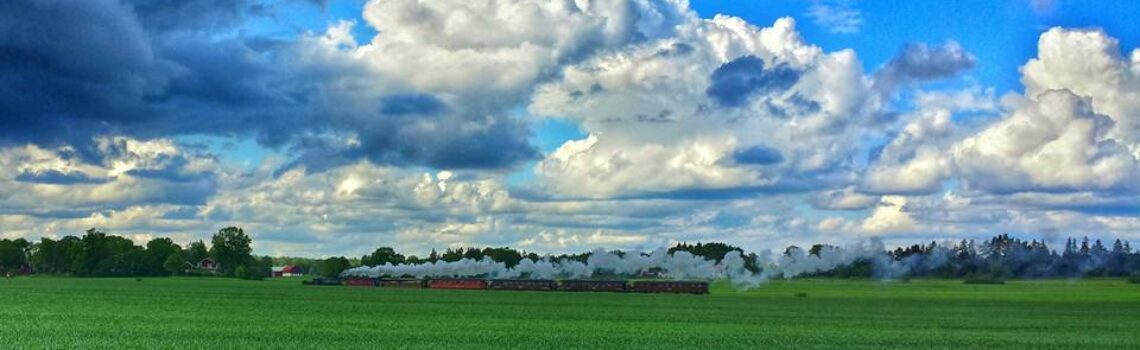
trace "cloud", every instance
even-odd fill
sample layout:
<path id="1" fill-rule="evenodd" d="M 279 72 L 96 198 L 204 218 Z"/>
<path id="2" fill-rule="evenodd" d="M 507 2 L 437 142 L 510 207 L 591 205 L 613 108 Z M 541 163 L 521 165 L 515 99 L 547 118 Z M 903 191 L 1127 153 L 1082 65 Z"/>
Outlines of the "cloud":
<path id="1" fill-rule="evenodd" d="M 816 208 L 836 210 L 859 210 L 871 207 L 880 201 L 879 197 L 856 192 L 854 187 L 849 187 L 838 190 L 825 191 L 818 194 L 813 200 L 813 204 Z"/>
<path id="2" fill-rule="evenodd" d="M 706 89 L 706 94 L 714 100 L 723 105 L 731 107 L 741 106 L 747 102 L 748 97 L 755 93 L 763 93 L 775 90 L 785 90 L 795 83 L 799 76 L 798 73 L 783 65 L 764 70 L 764 61 L 754 56 L 750 55 L 735 59 L 720 66 L 712 73 L 710 86 Z"/>
<path id="3" fill-rule="evenodd" d="M 144 2 L 125 4 L 110 1 L 82 3 L 38 1 L 6 4 L 1 78 L 5 87 L 21 87 L 20 91 L 4 91 L 0 137 L 6 146 L 29 142 L 43 146 L 72 145 L 85 154 L 96 136 L 112 134 L 146 139 L 198 134 L 256 138 L 263 146 L 294 150 L 296 164 L 314 161 L 314 171 L 364 158 L 379 163 L 421 165 L 444 168 L 507 168 L 535 158 L 539 154 L 529 142 L 530 128 L 526 121 L 509 116 L 534 84 L 555 77 L 548 73 L 610 45 L 623 45 L 667 32 L 670 21 L 647 4 L 597 3 L 588 8 L 544 6 L 545 16 L 567 21 L 578 30 L 562 32 L 521 31 L 496 38 L 434 35 L 421 26 L 419 15 L 432 13 L 425 21 L 466 13 L 480 19 L 490 7 L 441 8 L 404 1 L 370 2 L 365 18 L 383 31 L 369 43 L 357 43 L 351 36 L 352 23 L 337 23 L 323 33 L 309 33 L 293 39 L 220 34 L 252 17 L 273 15 L 272 5 L 256 2 Z M 527 22 L 539 17 L 511 17 L 508 11 L 497 14 L 499 23 L 451 23 L 459 25 L 547 26 L 547 21 Z M 503 8 L 529 9 L 538 4 L 520 0 Z M 621 9 L 628 17 L 601 19 L 610 9 Z M 358 140 L 357 147 L 342 147 L 329 139 Z M 433 114 L 431 119 L 408 120 L 412 115 Z M 460 33 L 478 32 L 455 26 Z M 330 165 L 325 159 L 342 159 Z"/>
<path id="4" fill-rule="evenodd" d="M 807 16 L 811 17 L 816 25 L 834 33 L 838 33 L 849 34 L 858 33 L 863 23 L 863 14 L 859 9 L 855 8 L 854 0 L 815 0 L 812 5 L 808 8 Z"/>
<path id="5" fill-rule="evenodd" d="M 857 59 L 850 51 L 827 53 L 801 40 L 790 17 L 778 20 L 767 28 L 756 28 L 736 18 L 724 17 L 686 22 L 677 36 L 648 42 L 564 68 L 561 81 L 539 85 L 529 107 L 532 114 L 563 118 L 577 122 L 591 135 L 586 139 L 570 141 L 545 157 L 534 170 L 543 187 L 556 196 L 597 198 L 679 194 L 687 198 L 736 190 L 740 193 L 786 192 L 784 184 L 793 183 L 807 187 L 799 173 L 815 170 L 814 180 L 827 179 L 848 165 L 856 149 L 844 146 L 865 131 L 855 126 L 878 111 Z M 660 55 L 680 43 L 694 49 L 685 55 Z M 649 123 L 638 115 L 650 116 L 667 114 L 669 123 Z M 766 164 L 764 168 L 749 165 Z"/>
<path id="6" fill-rule="evenodd" d="M 925 82 L 952 77 L 960 72 L 973 68 L 975 64 L 975 57 L 954 41 L 949 41 L 942 45 L 932 46 L 922 43 L 914 43 L 905 45 L 898 54 L 875 73 L 874 80 L 876 89 L 886 94 L 893 92 L 896 88 L 908 84 Z"/>
<path id="7" fill-rule="evenodd" d="M 130 8 L 115 1 L 23 1 L 0 4 L 0 37 L 0 99 L 0 142 L 6 145 L 34 142 L 42 144 L 58 144 L 89 137 L 95 132 L 109 130 L 106 121 L 125 124 L 135 123 L 149 113 L 140 101 L 161 91 L 162 87 L 180 72 L 176 64 L 158 57 L 139 21 L 129 15 Z"/>
<path id="8" fill-rule="evenodd" d="M 1071 29 L 1053 28 L 1041 35 L 1038 44 L 1038 57 L 1032 59 L 1021 68 L 1022 82 L 1025 86 L 1025 96 L 1030 98 L 1047 93 L 1051 90 L 1067 90 L 1075 95 L 1089 99 L 1091 111 L 1109 117 L 1117 125 L 1110 130 L 1109 137 L 1116 139 L 1135 150 L 1134 144 L 1140 142 L 1140 49 L 1135 49 L 1126 57 L 1121 54 L 1118 41 L 1099 29 Z"/>
<path id="9" fill-rule="evenodd" d="M 286 2 L 296 2 L 307 1 L 323 7 L 320 0 L 313 1 L 305 0 L 288 0 L 277 3 L 263 0 L 214 0 L 192 1 L 164 0 L 125 0 L 121 2 L 130 6 L 142 24 L 152 32 L 161 33 L 176 33 L 190 31 L 215 32 L 223 32 L 239 25 L 249 17 L 275 17 L 277 13 L 277 6 Z"/>
<path id="10" fill-rule="evenodd" d="M 103 139 L 98 156 L 103 161 L 93 164 L 79 159 L 71 148 L 47 149 L 31 145 L 19 148 L 0 149 L 0 187 L 7 193 L 19 193 L 5 199 L 2 206 L 6 212 L 43 216 L 51 216 L 57 213 L 92 213 L 144 205 L 196 205 L 204 203 L 217 192 L 214 174 L 219 168 L 212 157 L 185 151 L 168 140 L 141 141 L 132 139 Z"/>
<path id="11" fill-rule="evenodd" d="M 317 30 L 262 36 L 246 30 L 273 21 L 281 3 L 250 1 L 53 2 L 44 0 L 0 4 L 0 213 L 5 235 L 75 234 L 94 226 L 139 236 L 161 234 L 189 240 L 234 222 L 255 233 L 258 252 L 302 255 L 361 254 L 382 241 L 413 252 L 459 245 L 524 245 L 535 251 L 566 252 L 597 247 L 648 249 L 683 241 L 723 240 L 756 249 L 883 234 L 898 239 L 975 236 L 993 229 L 1028 230 L 1088 229 L 1136 234 L 1136 189 L 1140 144 L 1140 52 L 1122 53 L 1117 42 L 1102 31 L 1053 29 L 1040 36 L 1038 55 L 1021 68 L 1025 93 L 1002 96 L 972 80 L 915 88 L 923 83 L 956 77 L 979 63 L 958 43 L 907 45 L 877 71 L 867 73 L 854 50 L 827 51 L 803 39 L 790 17 L 759 26 L 731 16 L 700 17 L 682 1 L 618 0 L 559 2 L 528 0 L 454 2 L 446 1 L 378 0 L 364 4 L 363 22 L 339 21 Z M 854 2 L 817 2 L 811 10 L 819 24 L 843 32 L 857 31 L 863 19 Z M 549 117 L 574 126 L 585 134 L 539 153 L 534 127 Z M 177 141 L 199 138 L 256 144 L 218 151 Z"/>
<path id="12" fill-rule="evenodd" d="M 1053 13 L 1059 5 L 1060 0 L 1027 0 L 1028 5 L 1032 11 L 1036 14 L 1041 15 L 1047 15 Z"/>
<path id="13" fill-rule="evenodd" d="M 863 191 L 881 194 L 928 194 L 941 190 L 942 182 L 950 177 L 952 169 L 951 160 L 944 150 L 950 145 L 953 128 L 950 111 L 943 109 L 919 110 L 895 137 L 875 155 L 874 161 L 868 168 L 864 176 Z"/>
<path id="14" fill-rule="evenodd" d="M 382 97 L 380 103 L 380 113 L 388 115 L 406 115 L 411 114 L 430 115 L 442 112 L 446 107 L 445 103 L 433 96 L 424 94 L 396 94 Z"/>
<path id="15" fill-rule="evenodd" d="M 1093 112 L 1088 102 L 1066 90 L 1054 90 L 1042 94 L 1033 99 L 1019 101 L 1013 114 L 956 144 L 952 150 L 956 166 L 972 188 L 995 192 L 1110 190 L 1131 187 L 1138 173 L 1136 156 L 1123 144 L 1109 135 L 1115 124 L 1111 118 Z"/>
<path id="16" fill-rule="evenodd" d="M 744 164 L 769 165 L 782 162 L 784 159 L 780 152 L 775 149 L 759 145 L 750 147 L 734 151 L 732 157 L 737 163 Z"/>
<path id="17" fill-rule="evenodd" d="M 906 210 L 906 206 L 908 202 L 905 197 L 893 196 L 884 196 L 872 214 L 862 222 L 860 228 L 868 233 L 874 234 L 914 232 L 919 229 L 915 220 L 910 216 Z"/>
<path id="18" fill-rule="evenodd" d="M 928 109 L 941 109 L 956 112 L 968 112 L 991 113 L 998 111 L 998 102 L 993 88 L 982 89 L 982 88 L 975 86 L 969 88 L 953 91 L 919 91 L 915 93 L 914 102 L 919 108 Z"/>
<path id="19" fill-rule="evenodd" d="M 82 184 L 94 184 L 105 183 L 109 179 L 95 178 L 80 172 L 65 173 L 58 170 L 50 169 L 37 173 L 25 172 L 21 173 L 14 178 L 15 181 L 33 183 L 59 185 Z"/>

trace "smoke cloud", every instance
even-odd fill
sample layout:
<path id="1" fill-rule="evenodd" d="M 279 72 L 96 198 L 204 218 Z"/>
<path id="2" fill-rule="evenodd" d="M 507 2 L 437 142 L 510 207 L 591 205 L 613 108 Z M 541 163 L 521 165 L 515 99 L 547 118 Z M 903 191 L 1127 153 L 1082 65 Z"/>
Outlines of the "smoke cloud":
<path id="1" fill-rule="evenodd" d="M 876 239 L 843 247 L 824 247 L 815 255 L 801 249 L 791 248 L 784 254 L 774 255 L 769 250 L 757 255 L 757 265 L 761 270 L 757 273 L 747 268 L 745 257 L 738 251 L 730 252 L 719 262 L 683 251 L 670 252 L 665 248 L 660 248 L 648 253 L 630 253 L 620 254 L 599 249 L 592 252 L 585 262 L 566 260 L 559 261 L 550 257 L 546 257 L 533 261 L 525 258 L 516 266 L 509 268 L 503 263 L 488 259 L 464 259 L 451 262 L 441 261 L 419 264 L 387 264 L 375 266 L 363 266 L 347 270 L 341 275 L 347 277 L 383 277 L 448 278 L 471 277 L 517 279 L 581 279 L 606 276 L 628 277 L 641 275 L 648 272 L 659 272 L 662 277 L 677 280 L 703 280 L 726 279 L 739 289 L 754 288 L 771 279 L 796 277 L 801 275 L 828 271 L 840 266 L 851 264 L 860 259 L 890 259 L 885 253 L 884 245 Z M 907 263 L 899 263 L 883 266 L 891 270 L 884 275 L 905 275 L 911 265 Z"/>
<path id="2" fill-rule="evenodd" d="M 850 276 L 870 277 L 881 280 L 895 280 L 916 276 L 959 277 L 971 274 L 992 275 L 997 278 L 1081 277 L 1088 274 L 1127 273 L 1127 255 L 1133 253 L 1127 245 L 1117 240 L 1111 250 L 1097 241 L 1091 244 L 1086 240 L 1079 244 L 1075 239 L 1069 239 L 1063 252 L 1051 251 L 1044 243 L 1020 241 L 1003 235 L 980 244 L 970 241 L 955 245 L 951 242 L 888 250 L 879 239 L 871 239 L 842 246 L 814 246 L 811 251 L 792 246 L 778 254 L 768 250 L 745 256 L 739 251 L 730 251 L 719 261 L 682 250 L 671 252 L 663 247 L 648 253 L 626 253 L 595 250 L 583 261 L 546 257 L 536 260 L 524 259 L 513 268 L 489 259 L 464 259 L 458 261 L 357 267 L 344 272 L 343 276 L 436 278 L 461 277 L 522 279 L 560 279 L 625 278 L 641 276 L 651 272 L 660 277 L 677 280 L 726 280 L 739 289 L 753 288 L 773 279 L 783 279 L 816 274 L 839 277 Z"/>

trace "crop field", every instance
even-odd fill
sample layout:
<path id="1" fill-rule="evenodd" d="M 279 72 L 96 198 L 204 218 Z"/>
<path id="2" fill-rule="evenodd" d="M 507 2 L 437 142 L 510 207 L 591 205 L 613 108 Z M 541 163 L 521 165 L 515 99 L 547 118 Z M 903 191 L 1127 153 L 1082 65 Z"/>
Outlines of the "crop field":
<path id="1" fill-rule="evenodd" d="M 737 292 L 726 284 L 716 284 L 711 295 L 670 295 L 587 293 L 433 290 L 302 286 L 297 279 L 254 281 L 211 278 L 91 279 L 37 277 L 0 280 L 0 339 L 2 348 L 284 348 L 449 348 L 524 349 L 547 348 L 661 348 L 930 349 L 1119 349 L 1140 348 L 1140 286 L 1119 280 L 1049 281 L 1016 281 L 1001 285 L 965 285 L 959 281 L 917 280 L 906 283 L 836 280 L 776 281 L 746 292 Z"/>

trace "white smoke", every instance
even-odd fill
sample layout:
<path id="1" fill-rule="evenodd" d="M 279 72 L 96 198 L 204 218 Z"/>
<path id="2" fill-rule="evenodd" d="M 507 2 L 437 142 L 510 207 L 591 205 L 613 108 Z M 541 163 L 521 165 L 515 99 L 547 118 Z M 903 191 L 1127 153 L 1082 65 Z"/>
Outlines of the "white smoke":
<path id="1" fill-rule="evenodd" d="M 878 276 L 893 278 L 904 276 L 915 266 L 909 261 L 895 261 L 887 256 L 881 240 L 874 239 L 843 247 L 823 246 L 816 255 L 795 247 L 777 255 L 765 250 L 756 256 L 761 272 L 753 272 L 746 268 L 746 258 L 736 251 L 728 252 L 720 263 L 683 251 L 670 254 L 666 248 L 660 248 L 647 254 L 635 252 L 620 254 L 599 249 L 592 252 L 585 263 L 571 260 L 557 261 L 547 256 L 536 261 L 525 259 L 512 268 L 487 258 L 481 260 L 465 259 L 452 262 L 438 261 L 433 263 L 368 266 L 357 267 L 345 271 L 342 275 L 348 277 L 396 277 L 409 276 L 417 278 L 470 277 L 514 279 L 518 278 L 539 279 L 580 279 L 598 276 L 635 276 L 652 271 L 659 271 L 663 277 L 678 280 L 703 280 L 726 279 L 739 289 L 753 288 L 773 278 L 791 278 L 807 274 L 823 272 L 864 259 L 871 260 Z M 924 265 L 931 265 L 929 260 Z"/>

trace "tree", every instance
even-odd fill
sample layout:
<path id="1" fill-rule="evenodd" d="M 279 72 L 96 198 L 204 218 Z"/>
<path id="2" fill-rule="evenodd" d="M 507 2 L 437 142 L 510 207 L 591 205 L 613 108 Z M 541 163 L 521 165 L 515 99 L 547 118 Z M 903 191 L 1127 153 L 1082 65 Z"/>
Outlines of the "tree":
<path id="1" fill-rule="evenodd" d="M 338 277 L 342 272 L 350 267 L 350 263 L 348 259 L 342 256 L 343 257 L 331 257 L 322 261 L 318 265 L 318 274 L 327 277 Z"/>
<path id="2" fill-rule="evenodd" d="M 438 259 L 447 262 L 453 262 L 461 260 L 463 257 L 463 252 L 462 248 L 455 250 L 448 248 Z"/>
<path id="3" fill-rule="evenodd" d="M 235 227 L 227 227 L 220 230 L 213 236 L 209 254 L 220 266 L 224 274 L 233 276 L 236 267 L 246 265 L 250 263 L 252 259 L 251 239 L 244 232 L 241 228 Z"/>
<path id="4" fill-rule="evenodd" d="M 172 256 L 181 262 L 182 258 L 181 247 L 173 242 L 170 238 L 161 237 L 150 240 L 146 245 L 146 252 L 148 272 L 153 275 L 161 275 L 167 273 L 175 273 L 166 267 L 166 265 Z M 183 263 L 179 262 L 179 271 Z"/>
<path id="5" fill-rule="evenodd" d="M 82 267 L 76 274 L 91 276 L 115 276 L 119 277 L 128 276 L 145 275 L 145 252 L 143 248 L 135 245 L 131 240 L 121 237 L 107 234 L 92 228 L 87 231 L 82 240 L 84 254 Z"/>
<path id="6" fill-rule="evenodd" d="M 59 242 L 62 256 L 60 263 L 67 273 L 74 274 L 80 273 L 86 258 L 86 250 L 81 238 L 74 236 L 66 236 Z"/>
<path id="7" fill-rule="evenodd" d="M 185 261 L 181 258 L 181 254 L 170 254 L 164 262 L 162 266 L 165 271 L 172 275 L 177 275 L 183 272 L 185 265 Z"/>
<path id="8" fill-rule="evenodd" d="M 502 247 L 498 248 L 483 248 L 482 255 L 496 262 L 502 263 L 509 268 L 514 268 L 523 258 L 523 253 L 507 247 Z"/>
<path id="9" fill-rule="evenodd" d="M 377 266 L 387 264 L 400 264 L 406 261 L 405 256 L 396 252 L 392 247 L 379 247 L 372 254 L 364 255 L 361 259 L 361 264 L 365 266 Z"/>
<path id="10" fill-rule="evenodd" d="M 725 255 L 733 251 L 739 252 L 741 255 L 745 255 L 743 249 L 723 243 L 715 242 L 705 244 L 699 242 L 695 245 L 690 245 L 682 243 L 668 250 L 669 255 L 679 251 L 686 251 L 696 256 L 714 260 L 718 263 L 722 261 Z M 809 250 L 809 254 L 818 255 L 820 251 L 825 245 L 816 244 Z"/>
<path id="11" fill-rule="evenodd" d="M 263 280 L 267 275 L 262 268 L 255 266 L 251 266 L 241 265 L 236 268 L 234 273 L 236 277 L 246 280 Z"/>
<path id="12" fill-rule="evenodd" d="M 56 265 L 56 258 L 59 254 L 60 243 L 44 236 L 36 246 L 34 253 L 30 257 L 30 262 L 34 268 L 38 271 L 53 273 L 57 273 L 61 272 Z"/>
<path id="13" fill-rule="evenodd" d="M 474 260 L 482 260 L 484 256 L 482 251 L 478 249 L 474 248 L 470 248 L 463 254 L 463 258 Z"/>
<path id="14" fill-rule="evenodd" d="M 207 247 L 203 241 L 199 240 L 191 243 L 185 257 L 190 263 L 195 264 L 208 257 L 209 255 Z"/>
<path id="15" fill-rule="evenodd" d="M 26 257 L 24 248 L 18 243 L 20 242 L 4 239 L 0 241 L 0 273 L 4 273 L 17 271 L 26 264 Z"/>

